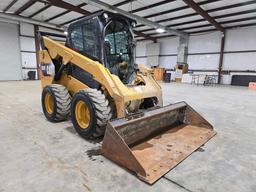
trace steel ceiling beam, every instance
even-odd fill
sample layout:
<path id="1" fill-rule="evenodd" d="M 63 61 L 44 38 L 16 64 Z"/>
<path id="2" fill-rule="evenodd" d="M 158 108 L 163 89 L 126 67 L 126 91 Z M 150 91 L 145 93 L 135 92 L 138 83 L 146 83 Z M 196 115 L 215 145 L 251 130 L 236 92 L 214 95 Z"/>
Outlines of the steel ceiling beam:
<path id="1" fill-rule="evenodd" d="M 251 9 L 253 10 L 239 11 L 241 12 L 229 13 L 230 14 L 219 15 L 212 18 L 216 19 L 225 18 L 229 17 L 238 16 L 251 13 L 256 13 L 256 9 Z M 179 23 L 168 25 L 166 26 L 169 27 L 174 27 L 178 26 L 183 25 L 191 24 L 205 21 L 205 19 L 198 19 L 194 20 L 185 22 Z M 145 32 L 153 30 L 152 28 L 148 28 L 150 29 L 141 30 L 137 30 L 141 32 Z"/>
<path id="2" fill-rule="evenodd" d="M 224 28 L 213 18 L 205 11 L 196 3 L 192 0 L 183 0 L 183 2 L 184 2 L 200 15 L 206 20 L 214 26 L 219 30 L 222 32 L 224 32 Z"/>
<path id="3" fill-rule="evenodd" d="M 243 24 L 231 26 L 225 27 L 225 29 L 231 29 L 245 27 L 249 27 L 253 26 L 252 27 L 256 26 L 256 23 L 252 23 L 248 24 Z M 193 34 L 202 33 L 215 32 L 218 30 L 216 29 L 205 29 L 207 30 L 202 30 L 190 32 L 187 33 L 189 34 Z M 157 39 L 172 37 L 176 37 L 173 35 L 161 35 L 163 36 L 158 36 Z M 139 40 L 142 41 L 144 41 L 144 39 Z"/>
<path id="4" fill-rule="evenodd" d="M 234 13 L 225 14 L 223 15 L 219 15 L 212 18 L 216 19 L 225 18 L 234 16 L 238 16 L 251 13 L 256 13 L 256 9 L 252 9 L 254 10 L 242 11 Z M 201 22 L 206 20 L 203 19 L 196 19 L 198 20 L 194 20 L 181 23 L 173 24 L 169 26 L 171 27 L 173 27 L 183 25 L 196 23 Z M 143 29 L 141 32 L 145 32 Z M 170 25 L 166 25 L 168 26 Z"/>
<path id="5" fill-rule="evenodd" d="M 51 3 L 50 3 L 46 1 L 45 1 L 42 3 L 47 3 L 49 4 L 44 7 L 40 9 L 34 13 L 29 16 L 29 18 L 31 18 L 44 11 L 52 6 Z M 131 2 L 131 0 L 128 0 L 115 4 L 115 6 L 120 6 Z M 66 10 L 64 14 L 64 12 L 61 14 L 55 15 L 59 17 L 64 15 L 70 12 L 70 11 L 67 10 L 67 12 Z M 42 2 L 42 1 L 38 0 L 38 2 Z M 83 17 L 79 17 L 78 19 L 79 19 Z M 74 22 L 72 21 L 74 20 L 70 21 L 70 22 Z M 13 0 L 16 1 L 18 0 Z M 55 19 L 58 17 L 54 18 Z"/>
<path id="6" fill-rule="evenodd" d="M 14 0 L 4 8 L 3 11 L 4 12 L 8 11 L 18 0 Z"/>
<path id="7" fill-rule="evenodd" d="M 151 8 L 158 6 L 174 1 L 177 1 L 175 0 L 166 0 L 164 1 L 163 1 L 153 4 L 143 7 L 130 11 L 132 13 L 133 13 L 145 10 Z M 128 3 L 134 2 L 131 0 L 127 0 L 122 2 L 112 5 L 114 6 L 117 7 L 127 4 Z M 73 19 L 63 23 L 60 25 L 65 25 L 80 19 L 83 17 L 79 17 L 74 19 Z"/>
<path id="8" fill-rule="evenodd" d="M 113 6 L 118 7 L 126 4 L 129 3 L 133 2 L 135 0 L 126 0 L 121 2 L 120 2 L 113 5 Z M 84 17 L 82 16 L 83 17 L 79 17 L 65 22 L 61 23 L 61 25 L 65 25 L 80 19 Z M 97 10 L 96 12 L 92 12 L 94 13 L 98 12 Z"/>
<path id="9" fill-rule="evenodd" d="M 144 33 L 138 31 L 134 31 L 134 35 L 135 34 L 146 39 L 148 39 L 156 43 L 157 42 L 157 38 L 155 37 L 153 37 Z"/>
<path id="10" fill-rule="evenodd" d="M 142 7 L 135 9 L 130 11 L 130 13 L 134 13 L 142 11 L 148 9 L 156 7 L 162 5 L 172 2 L 177 1 L 175 0 L 165 0 L 163 1 L 162 1 L 152 4 Z"/>
<path id="11" fill-rule="evenodd" d="M 113 5 L 114 6 L 118 7 L 126 4 L 131 3 L 136 0 L 126 0 L 121 2 L 120 2 Z"/>
<path id="12" fill-rule="evenodd" d="M 61 27 L 57 25 L 41 21 L 36 20 L 29 18 L 17 15 L 4 13 L 0 12 L 0 18 L 4 18 L 5 19 L 17 21 L 21 22 L 28 23 L 41 26 L 48 28 L 59 30 L 63 31 L 67 29 L 65 27 Z"/>
<path id="13" fill-rule="evenodd" d="M 245 27 L 252 27 L 256 26 L 256 23 L 252 23 L 248 24 L 243 24 L 231 26 L 225 27 L 225 29 L 231 29 Z M 204 30 L 189 32 L 189 34 L 203 33 L 208 32 L 218 31 L 215 29 L 206 29 L 208 30 Z"/>
<path id="14" fill-rule="evenodd" d="M 86 16 L 88 16 L 92 14 L 92 13 L 83 9 L 81 9 L 81 8 L 68 3 L 61 0 L 47 0 L 50 4 L 54 6 L 59 7 L 66 9 L 68 10 L 66 11 L 72 11 L 80 13 Z M 143 32 L 139 32 L 136 34 L 138 34 L 143 37 L 153 41 L 156 42 L 156 38 L 151 37 L 148 35 L 141 33 Z M 135 30 L 134 33 L 136 33 L 136 32 Z M 86 1 L 85 3 L 87 4 Z"/>
<path id="15" fill-rule="evenodd" d="M 188 5 L 184 5 L 186 6 L 179 7 L 169 10 L 163 11 L 156 13 L 145 16 L 145 18 L 147 18 L 156 17 L 161 15 L 170 13 L 183 10 L 185 9 L 189 9 L 190 7 Z M 206 1 L 199 2 L 198 5 L 203 5 L 216 2 L 220 1 L 222 0 L 204 0 Z"/>
<path id="16" fill-rule="evenodd" d="M 64 9 L 73 11 L 84 15 L 87 16 L 91 15 L 91 12 L 87 11 L 83 9 L 81 9 L 81 8 L 66 2 L 61 0 L 47 0 L 51 5 L 62 8 Z"/>
<path id="17" fill-rule="evenodd" d="M 75 18 L 67 21 L 60 24 L 62 26 L 66 25 L 78 20 L 82 19 L 84 16 L 80 16 L 82 17 Z"/>
<path id="18" fill-rule="evenodd" d="M 27 17 L 30 18 L 31 18 L 44 11 L 51 7 L 51 5 L 49 4 L 45 6 L 32 14 Z"/>
<path id="19" fill-rule="evenodd" d="M 29 1 L 22 6 L 16 11 L 15 12 L 14 14 L 19 15 L 20 14 L 27 9 L 33 5 L 38 1 L 35 0 L 31 0 Z"/>
<path id="20" fill-rule="evenodd" d="M 71 12 L 71 10 L 67 10 L 63 12 L 54 16 L 49 18 L 43 21 L 48 22 L 62 16 L 66 14 Z M 82 3 L 76 6 L 80 8 L 86 5 L 86 3 Z"/>
<path id="21" fill-rule="evenodd" d="M 206 10 L 204 10 L 208 12 L 207 13 L 215 12 L 239 7 L 244 6 L 255 4 L 256 4 L 256 2 L 255 0 L 251 0 L 251 1 L 244 2 L 242 3 L 238 3 L 230 5 L 220 7 Z M 198 15 L 197 13 L 189 13 L 191 14 L 186 14 L 170 18 L 163 19 L 155 21 L 156 22 L 160 23 L 170 21 L 186 18 Z M 178 11 L 181 10 L 181 6 L 180 8 L 176 8 L 171 10 L 160 12 L 157 14 L 165 14 Z M 210 0 L 212 1 L 207 1 L 199 2 L 198 5 L 202 5 L 215 2 L 215 0 Z M 154 15 L 153 15 L 144 16 L 147 18 L 148 17 L 156 16 Z M 139 25 L 136 27 L 141 27 L 145 25 Z M 186 6 L 186 8 L 188 8 L 188 6 Z M 185 7 L 185 6 L 184 5 L 183 9 Z"/>
<path id="22" fill-rule="evenodd" d="M 131 19 L 135 20 L 139 23 L 143 23 L 143 24 L 147 25 L 156 29 L 163 29 L 165 32 L 173 34 L 181 37 L 186 38 L 188 37 L 187 34 L 181 31 L 174 29 L 168 28 L 155 22 L 153 22 L 149 20 L 134 14 L 128 12 L 106 3 L 98 0 L 85 0 L 86 3 L 104 10 L 123 15 Z"/>
<path id="23" fill-rule="evenodd" d="M 253 17 L 248 17 L 239 19 L 235 19 L 221 22 L 218 23 L 222 25 L 224 24 L 227 24 L 239 22 L 254 20 L 256 21 L 256 16 L 251 16 Z M 186 27 L 180 28 L 178 29 L 184 31 L 186 30 L 197 29 L 195 28 L 209 27 L 213 25 L 209 24 L 201 24 L 203 25 L 198 25 L 190 27 Z M 147 35 L 157 35 L 158 33 L 153 32 L 151 33 L 147 33 Z M 152 28 L 151 30 L 153 31 Z M 141 32 L 140 30 L 139 32 Z"/>

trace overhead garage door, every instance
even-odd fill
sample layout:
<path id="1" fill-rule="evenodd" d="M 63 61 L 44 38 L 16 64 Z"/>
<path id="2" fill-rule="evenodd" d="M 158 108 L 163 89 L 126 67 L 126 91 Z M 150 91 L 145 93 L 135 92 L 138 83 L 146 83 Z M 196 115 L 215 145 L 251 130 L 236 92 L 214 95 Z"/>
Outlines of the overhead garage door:
<path id="1" fill-rule="evenodd" d="M 18 31 L 18 25 L 14 24 L 11 24 L 0 22 L 0 80 L 21 80 L 22 76 L 21 75 L 21 63 L 19 45 L 18 36 L 19 38 Z"/>

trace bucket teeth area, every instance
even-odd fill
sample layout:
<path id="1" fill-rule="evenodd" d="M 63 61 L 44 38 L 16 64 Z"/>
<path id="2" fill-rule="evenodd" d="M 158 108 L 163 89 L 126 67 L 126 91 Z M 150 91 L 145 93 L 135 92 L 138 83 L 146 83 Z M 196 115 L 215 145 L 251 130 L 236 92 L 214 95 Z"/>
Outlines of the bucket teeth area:
<path id="1" fill-rule="evenodd" d="M 103 155 L 115 162 L 129 169 L 137 174 L 139 178 L 151 184 L 153 183 L 186 158 L 198 148 L 205 143 L 216 134 L 211 125 L 200 115 L 197 112 L 184 102 L 180 102 L 172 105 L 146 112 L 145 112 L 143 116 L 128 119 L 124 118 L 111 121 L 108 124 L 103 142 L 102 151 Z"/>
<path id="2" fill-rule="evenodd" d="M 204 128 L 188 125 L 183 124 L 176 127 L 165 132 L 160 135 L 156 136 L 149 140 L 133 147 L 131 151 L 138 161 L 146 171 L 146 175 L 140 178 L 150 183 L 154 182 L 173 168 L 211 138 L 215 133 L 210 130 Z"/>

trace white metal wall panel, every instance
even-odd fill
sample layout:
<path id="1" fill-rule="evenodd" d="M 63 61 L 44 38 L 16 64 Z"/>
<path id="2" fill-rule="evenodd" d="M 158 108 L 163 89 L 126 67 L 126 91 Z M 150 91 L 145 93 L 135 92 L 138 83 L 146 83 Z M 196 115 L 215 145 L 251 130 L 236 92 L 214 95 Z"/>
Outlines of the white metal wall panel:
<path id="1" fill-rule="evenodd" d="M 251 28 L 234 29 L 228 30 L 226 34 L 226 38 L 225 51 L 237 51 L 256 50 L 256 28 L 250 27 Z M 195 36 L 190 36 L 189 41 L 189 53 L 205 53 L 220 52 L 221 34 L 220 32 L 211 33 Z M 256 55 L 255 51 L 250 53 L 225 53 L 223 63 L 223 70 L 256 70 Z M 199 55 L 189 55 L 188 58 L 189 69 L 196 70 L 217 70 L 219 62 L 219 54 L 203 54 Z M 177 54 L 178 38 L 172 38 L 170 39 L 160 39 L 159 41 L 161 44 L 160 55 Z M 173 68 L 176 63 L 176 56 L 160 56 L 160 67 L 169 68 Z M 136 51 L 137 56 L 146 56 L 146 44 L 151 42 L 139 42 Z M 137 63 L 146 63 L 146 58 L 136 58 Z M 226 79 L 222 82 L 225 84 L 230 84 L 230 77 L 225 77 Z"/>
<path id="2" fill-rule="evenodd" d="M 146 44 L 146 49 L 147 61 L 147 65 L 152 66 L 150 67 L 155 67 L 159 66 L 159 61 L 160 47 L 160 43 L 150 43 Z"/>
<path id="3" fill-rule="evenodd" d="M 22 75 L 23 79 L 28 79 L 28 72 L 31 71 L 35 71 L 36 73 L 36 78 L 37 76 L 37 68 L 36 53 L 28 52 L 21 52 L 22 68 Z"/>
<path id="4" fill-rule="evenodd" d="M 172 38 L 170 39 L 161 39 L 159 40 L 160 44 L 160 55 L 177 54 L 178 38 Z M 174 67 L 176 64 L 177 60 L 177 56 L 160 56 L 159 59 L 159 67 L 162 67 L 170 69 L 174 68 Z M 147 41 L 149 42 L 139 42 L 137 43 L 136 52 L 136 56 L 138 57 L 143 56 L 147 56 L 146 51 L 146 45 L 152 42 Z M 147 58 L 145 57 L 141 58 L 136 58 L 136 63 L 141 63 L 146 65 L 147 63 Z"/>
<path id="5" fill-rule="evenodd" d="M 36 53 L 33 53 L 21 52 L 22 63 L 22 67 L 29 68 L 35 68 L 37 67 L 36 58 Z"/>
<path id="6" fill-rule="evenodd" d="M 146 52 L 147 56 L 158 56 L 160 53 L 160 43 L 149 43 L 147 44 L 146 45 Z"/>
<path id="7" fill-rule="evenodd" d="M 34 25 L 25 23 L 20 23 L 20 35 L 33 36 L 34 36 Z"/>
<path id="8" fill-rule="evenodd" d="M 224 54 L 223 66 L 223 70 L 244 70 L 242 71 L 249 70 L 256 70 L 256 53 L 227 53 L 229 54 Z"/>
<path id="9" fill-rule="evenodd" d="M 158 67 L 159 65 L 159 56 L 147 56 L 147 65 L 153 67 Z"/>
<path id="10" fill-rule="evenodd" d="M 189 69 L 194 70 L 216 70 L 218 69 L 219 55 L 220 54 L 207 54 L 205 55 L 189 55 L 188 58 Z"/>
<path id="11" fill-rule="evenodd" d="M 136 48 L 136 54 L 137 58 L 139 56 L 146 56 L 146 44 L 148 43 L 142 42 L 138 42 Z"/>
<path id="12" fill-rule="evenodd" d="M 22 71 L 22 75 L 23 79 L 28 79 L 28 72 L 31 71 L 35 71 L 37 74 L 37 70 L 36 51 L 35 45 L 34 30 L 34 25 L 23 23 L 21 23 L 20 26 L 20 43 L 21 59 Z"/>
<path id="13" fill-rule="evenodd" d="M 189 38 L 188 53 L 203 53 L 218 52 L 220 51 L 221 33 L 219 32 L 213 32 L 215 33 L 211 33 L 198 36 L 190 36 Z"/>
<path id="14" fill-rule="evenodd" d="M 251 27 L 249 28 L 240 29 L 232 30 L 228 30 L 226 34 L 225 51 L 235 51 L 252 50 L 256 50 L 256 28 Z"/>
<path id="15" fill-rule="evenodd" d="M 168 69 L 173 69 L 175 66 L 177 62 L 177 56 L 161 56 L 160 59 L 160 67 Z"/>
<path id="16" fill-rule="evenodd" d="M 18 36 L 19 38 L 18 31 L 18 25 L 5 23 L 0 22 L 0 55 L 1 53 L 0 61 L 0 65 L 1 71 L 0 76 L 0 80 L 21 80 L 21 62 L 19 48 L 19 43 Z"/>
<path id="17" fill-rule="evenodd" d="M 136 58 L 136 64 L 142 64 L 147 65 L 146 58 L 147 57 L 143 58 L 145 57 L 141 58 Z"/>
<path id="18" fill-rule="evenodd" d="M 35 52 L 35 39 L 30 37 L 28 37 L 20 36 L 20 45 L 21 51 L 31 51 Z"/>
<path id="19" fill-rule="evenodd" d="M 0 22 L 8 23 L 13 24 L 17 24 L 18 26 L 19 22 L 17 21 L 12 20 L 1 18 L 0 17 Z"/>
<path id="20" fill-rule="evenodd" d="M 164 40 L 162 39 L 158 41 L 161 43 L 160 50 L 160 55 L 173 54 L 177 54 L 177 48 L 179 44 L 179 39 L 177 38 L 173 38 L 169 39 L 164 39 Z"/>
<path id="21" fill-rule="evenodd" d="M 231 83 L 232 77 L 232 75 L 222 75 L 221 82 L 221 84 L 228 85 L 232 84 Z"/>

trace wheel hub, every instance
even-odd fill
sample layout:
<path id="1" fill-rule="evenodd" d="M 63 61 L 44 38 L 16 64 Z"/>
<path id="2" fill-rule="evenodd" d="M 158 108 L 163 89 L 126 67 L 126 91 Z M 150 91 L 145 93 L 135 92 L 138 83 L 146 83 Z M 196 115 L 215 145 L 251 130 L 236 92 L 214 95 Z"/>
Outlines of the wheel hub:
<path id="1" fill-rule="evenodd" d="M 53 97 L 50 93 L 46 93 L 45 98 L 45 107 L 48 114 L 52 114 L 54 109 L 54 104 Z"/>
<path id="2" fill-rule="evenodd" d="M 84 129 L 88 128 L 90 121 L 90 112 L 88 107 L 85 102 L 81 101 L 78 101 L 75 107 L 75 115 L 77 122 L 80 127 Z"/>

